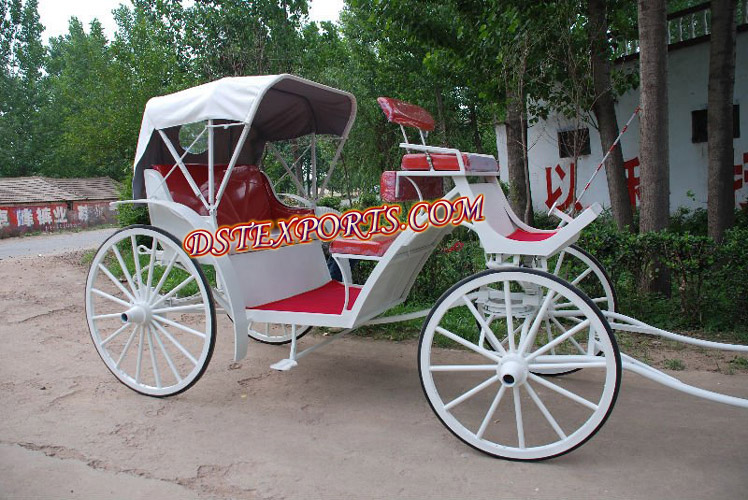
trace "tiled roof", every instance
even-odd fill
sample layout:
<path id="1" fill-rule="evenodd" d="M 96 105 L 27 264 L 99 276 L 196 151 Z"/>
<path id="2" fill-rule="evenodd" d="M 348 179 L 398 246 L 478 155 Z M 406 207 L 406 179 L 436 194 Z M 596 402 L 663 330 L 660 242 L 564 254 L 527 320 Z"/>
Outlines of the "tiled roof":
<path id="1" fill-rule="evenodd" d="M 108 177 L 98 177 L 94 178 L 45 178 L 44 180 L 62 190 L 86 200 L 106 200 L 119 198 L 119 186 L 115 181 Z"/>
<path id="2" fill-rule="evenodd" d="M 57 201 L 105 200 L 118 199 L 118 184 L 109 177 L 69 179 L 59 179 L 34 176 L 28 177 L 0 178 L 0 204 L 29 203 L 39 203 Z"/>

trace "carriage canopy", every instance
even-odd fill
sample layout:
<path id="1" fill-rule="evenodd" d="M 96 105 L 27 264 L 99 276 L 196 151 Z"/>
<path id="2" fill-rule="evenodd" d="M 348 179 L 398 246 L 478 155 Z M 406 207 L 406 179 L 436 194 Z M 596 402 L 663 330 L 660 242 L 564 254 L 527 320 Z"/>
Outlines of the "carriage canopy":
<path id="1" fill-rule="evenodd" d="M 237 160 L 242 163 L 258 164 L 267 142 L 291 139 L 314 133 L 331 135 L 346 139 L 356 115 L 356 101 L 352 94 L 288 74 L 259 76 L 229 77 L 167 95 L 153 98 L 147 103 L 140 131 L 134 164 L 133 193 L 135 198 L 145 198 L 143 171 L 154 164 L 174 162 L 163 136 L 168 138 L 178 154 L 188 161 L 207 163 L 209 151 L 185 154 L 186 144 L 180 144 L 179 133 L 183 125 L 210 120 L 216 125 L 213 135 L 213 160 L 217 163 L 229 163 L 237 145 L 241 148 Z M 242 128 L 229 125 L 249 125 L 247 137 L 242 138 Z"/>

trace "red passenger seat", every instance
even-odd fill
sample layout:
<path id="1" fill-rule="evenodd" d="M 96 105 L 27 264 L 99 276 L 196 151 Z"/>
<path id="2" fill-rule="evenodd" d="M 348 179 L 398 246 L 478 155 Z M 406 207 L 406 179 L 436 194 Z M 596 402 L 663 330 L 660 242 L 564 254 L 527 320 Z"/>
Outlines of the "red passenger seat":
<path id="1" fill-rule="evenodd" d="M 276 221 L 294 216 L 313 215 L 313 210 L 304 208 L 289 207 L 278 200 L 267 177 L 258 167 L 249 165 L 239 165 L 234 168 L 221 201 L 218 206 L 217 221 L 219 226 L 232 225 L 254 221 Z M 192 209 L 201 215 L 208 215 L 208 211 L 192 190 L 181 170 L 177 166 L 167 179 L 166 183 L 173 200 Z M 186 164 L 187 169 L 206 200 L 208 199 L 208 169 L 206 164 Z M 214 193 L 217 194 L 228 165 L 216 165 L 214 176 Z M 172 169 L 172 165 L 154 165 L 153 168 L 164 176 Z"/>
<path id="2" fill-rule="evenodd" d="M 298 312 L 320 314 L 342 314 L 345 301 L 345 285 L 337 281 L 332 280 L 321 287 L 283 299 L 251 308 L 262 310 L 277 311 Z M 352 285 L 349 289 L 349 298 L 347 309 L 352 309 L 363 287 Z"/>

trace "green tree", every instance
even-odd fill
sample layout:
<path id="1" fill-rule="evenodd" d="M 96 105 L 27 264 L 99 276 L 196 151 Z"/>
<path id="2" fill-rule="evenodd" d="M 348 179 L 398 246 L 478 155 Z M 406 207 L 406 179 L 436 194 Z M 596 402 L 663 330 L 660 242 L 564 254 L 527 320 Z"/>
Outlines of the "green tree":
<path id="1" fill-rule="evenodd" d="M 0 83 L 0 136 L 3 140 L 0 146 L 0 176 L 19 176 L 28 175 L 35 172 L 42 154 L 34 140 L 41 132 L 39 117 L 39 110 L 45 97 L 42 70 L 44 65 L 46 52 L 41 41 L 42 26 L 39 21 L 37 0 L 0 0 Z"/>

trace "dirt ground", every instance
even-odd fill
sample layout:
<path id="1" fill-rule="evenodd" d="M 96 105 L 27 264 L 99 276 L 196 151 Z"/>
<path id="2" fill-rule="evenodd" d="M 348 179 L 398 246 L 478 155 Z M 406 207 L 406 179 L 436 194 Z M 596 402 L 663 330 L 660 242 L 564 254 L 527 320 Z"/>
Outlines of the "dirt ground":
<path id="1" fill-rule="evenodd" d="M 89 337 L 82 305 L 86 268 L 80 264 L 80 253 L 58 256 L 0 260 L 0 478 L 0 498 L 224 498 L 249 499 L 314 498 L 680 498 L 745 498 L 748 482 L 748 411 L 689 397 L 627 373 L 613 416 L 592 440 L 567 456 L 540 463 L 518 463 L 492 459 L 460 443 L 433 415 L 423 395 L 416 371 L 416 343 L 346 338 L 303 359 L 298 367 L 286 373 L 272 371 L 268 365 L 286 356 L 286 349 L 251 343 L 248 359 L 232 364 L 233 334 L 227 319 L 220 320 L 216 352 L 205 376 L 191 390 L 170 399 L 141 397 L 118 382 L 99 359 Z M 736 370 L 732 376 L 711 367 L 726 361 L 680 352 L 687 369 L 674 375 L 702 387 L 748 398 L 748 374 Z M 312 334 L 301 343 L 307 345 L 320 339 Z"/>

